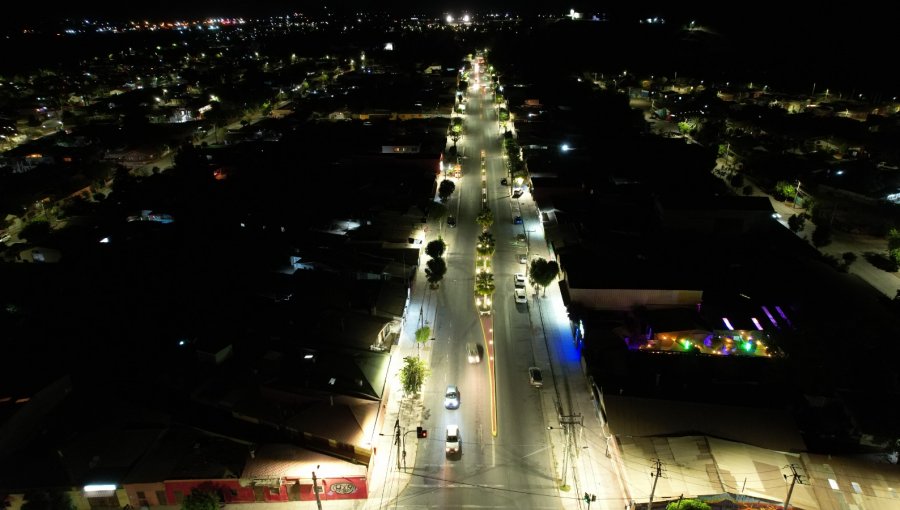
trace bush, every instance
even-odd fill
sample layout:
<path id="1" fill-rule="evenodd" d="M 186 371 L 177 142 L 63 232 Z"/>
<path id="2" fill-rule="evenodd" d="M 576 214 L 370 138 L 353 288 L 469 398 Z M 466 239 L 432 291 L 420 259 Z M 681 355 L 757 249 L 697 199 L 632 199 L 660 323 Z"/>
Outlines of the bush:
<path id="1" fill-rule="evenodd" d="M 802 214 L 795 214 L 788 218 L 788 225 L 791 231 L 798 233 L 802 231 L 805 227 L 806 217 Z"/>
<path id="2" fill-rule="evenodd" d="M 710 506 L 706 503 L 702 501 L 694 499 L 680 499 L 680 500 L 671 502 L 666 506 L 666 510 L 710 510 Z"/>
<path id="3" fill-rule="evenodd" d="M 832 233 L 830 225 L 822 224 L 824 225 L 818 225 L 812 235 L 812 241 L 815 247 L 820 248 L 829 245 L 832 241 Z"/>

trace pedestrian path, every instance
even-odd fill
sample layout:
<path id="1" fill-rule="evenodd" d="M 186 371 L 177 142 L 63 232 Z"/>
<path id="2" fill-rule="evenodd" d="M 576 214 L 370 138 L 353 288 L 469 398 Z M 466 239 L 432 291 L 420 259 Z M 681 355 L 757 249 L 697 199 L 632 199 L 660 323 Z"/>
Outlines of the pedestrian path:
<path id="1" fill-rule="evenodd" d="M 560 497 L 565 509 L 622 509 L 630 499 L 624 488 L 616 460 L 614 442 L 601 420 L 595 400 L 581 363 L 581 357 L 575 345 L 573 332 L 556 282 L 544 290 L 529 289 L 528 303 L 533 335 L 533 347 L 536 361 L 545 373 L 545 383 L 542 394 L 545 419 L 550 432 L 552 455 L 560 484 Z M 519 201 L 527 237 L 529 262 L 536 258 L 554 260 L 547 245 L 538 210 L 527 192 Z M 585 492 L 589 501 L 584 500 Z"/>

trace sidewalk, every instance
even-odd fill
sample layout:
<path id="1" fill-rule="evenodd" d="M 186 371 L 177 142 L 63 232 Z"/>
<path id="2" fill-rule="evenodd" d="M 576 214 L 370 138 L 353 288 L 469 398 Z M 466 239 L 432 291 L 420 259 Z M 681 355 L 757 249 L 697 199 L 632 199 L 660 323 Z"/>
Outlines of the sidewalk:
<path id="1" fill-rule="evenodd" d="M 536 363 L 545 373 L 544 378 L 547 383 L 542 391 L 542 405 L 548 430 L 553 461 L 561 488 L 559 492 L 564 509 L 601 509 L 618 510 L 624 508 L 630 497 L 625 493 L 615 458 L 616 446 L 609 441 L 610 436 L 601 420 L 587 379 L 583 371 L 580 354 L 575 347 L 573 334 L 558 286 L 553 284 L 544 291 L 529 290 L 529 313 L 533 334 L 533 347 Z M 526 192 L 519 200 L 527 237 L 529 261 L 539 257 L 552 261 L 538 213 L 530 194 Z M 585 492 L 596 497 L 589 504 L 583 500 Z"/>
<path id="2" fill-rule="evenodd" d="M 425 257 L 424 250 L 420 256 L 420 264 L 413 287 L 406 319 L 402 329 L 398 345 L 394 347 L 386 387 L 393 388 L 382 408 L 385 414 L 382 427 L 374 441 L 375 456 L 368 482 L 369 491 L 367 500 L 355 500 L 352 507 L 336 506 L 340 510 L 351 507 L 355 510 L 384 508 L 392 505 L 410 481 L 415 464 L 418 444 L 415 435 L 416 426 L 422 422 L 423 407 L 421 397 L 407 398 L 402 389 L 400 374 L 405 356 L 419 356 L 429 367 L 432 350 L 430 342 L 420 347 L 416 346 L 415 332 L 420 326 L 420 322 L 432 327 L 432 337 L 436 337 L 438 333 L 434 328 L 436 311 L 434 291 L 430 290 L 424 274 Z M 425 244 L 440 237 L 440 220 L 430 222 Z M 401 445 L 396 444 L 395 424 L 399 421 L 401 429 Z M 328 501 L 329 508 L 338 501 Z"/>

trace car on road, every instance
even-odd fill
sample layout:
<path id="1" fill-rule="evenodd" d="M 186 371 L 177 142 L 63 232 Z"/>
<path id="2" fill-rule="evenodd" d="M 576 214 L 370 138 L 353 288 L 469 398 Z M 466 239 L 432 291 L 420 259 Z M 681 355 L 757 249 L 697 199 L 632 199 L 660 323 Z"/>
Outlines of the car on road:
<path id="1" fill-rule="evenodd" d="M 524 273 L 516 273 L 515 272 L 514 277 L 515 288 L 525 288 L 526 284 L 526 278 Z"/>
<path id="2" fill-rule="evenodd" d="M 481 354 L 478 346 L 474 343 L 467 343 L 466 348 L 468 362 L 471 364 L 478 364 L 481 360 Z"/>
<path id="3" fill-rule="evenodd" d="M 444 405 L 446 409 L 458 409 L 460 404 L 460 397 L 458 388 L 454 385 L 448 385 L 445 394 Z"/>
<path id="4" fill-rule="evenodd" d="M 452 216 L 448 216 L 447 221 L 448 226 L 452 228 L 456 227 L 457 224 L 457 220 Z"/>
<path id="5" fill-rule="evenodd" d="M 542 387 L 543 383 L 541 370 L 537 367 L 529 367 L 528 370 L 530 384 L 535 387 Z"/>
<path id="6" fill-rule="evenodd" d="M 508 185 L 508 181 L 507 178 L 503 178 L 500 180 L 500 184 L 503 186 L 507 186 Z"/>
<path id="7" fill-rule="evenodd" d="M 525 234 L 523 233 L 519 233 L 521 234 L 517 234 L 516 237 L 517 242 L 527 242 L 527 238 Z"/>
<path id="8" fill-rule="evenodd" d="M 527 301 L 525 289 L 520 288 L 516 288 L 514 292 L 515 296 L 515 302 L 518 303 L 527 303 Z"/>
<path id="9" fill-rule="evenodd" d="M 459 426 L 452 424 L 447 426 L 446 431 L 446 436 L 445 451 L 448 456 L 458 454 L 460 450 L 460 441 Z"/>
<path id="10" fill-rule="evenodd" d="M 519 188 L 515 188 L 517 189 L 514 189 L 512 194 L 512 198 L 518 198 L 522 196 L 524 192 L 523 189 Z"/>
<path id="11" fill-rule="evenodd" d="M 520 216 L 515 216 L 513 222 L 515 223 L 513 224 L 519 225 L 523 224 L 523 218 Z"/>
<path id="12" fill-rule="evenodd" d="M 520 264 L 526 264 L 527 262 L 527 258 L 526 254 L 517 254 L 517 259 Z"/>

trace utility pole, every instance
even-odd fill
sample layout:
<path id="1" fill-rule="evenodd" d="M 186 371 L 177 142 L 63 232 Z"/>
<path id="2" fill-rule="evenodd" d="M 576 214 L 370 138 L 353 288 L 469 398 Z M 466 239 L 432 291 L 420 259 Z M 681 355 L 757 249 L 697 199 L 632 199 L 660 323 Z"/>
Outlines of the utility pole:
<path id="1" fill-rule="evenodd" d="M 647 507 L 647 510 L 652 510 L 652 504 L 658 479 L 662 476 L 662 467 L 661 463 L 659 459 L 655 459 L 655 471 L 651 475 L 653 478 L 653 482 L 649 499 Z"/>
<path id="2" fill-rule="evenodd" d="M 559 421 L 562 426 L 565 438 L 565 447 L 563 463 L 562 482 L 563 487 L 567 485 L 567 473 L 570 462 L 569 458 L 573 451 L 571 447 L 572 438 L 572 434 L 571 430 L 574 425 L 583 425 L 583 417 L 579 412 L 572 415 L 559 415 Z"/>
<path id="3" fill-rule="evenodd" d="M 315 496 L 318 510 L 322 510 L 322 506 L 319 494 L 319 487 L 317 481 L 317 477 L 316 472 L 314 469 L 312 472 L 313 485 L 313 489 Z M 317 470 L 318 468 L 320 466 L 317 466 Z"/>
<path id="4" fill-rule="evenodd" d="M 802 479 L 802 475 L 799 475 L 796 470 L 797 466 L 793 464 L 786 466 L 792 470 L 791 479 L 791 484 L 788 490 L 783 507 L 784 510 L 788 510 L 794 487 L 797 482 L 804 484 Z M 789 475 L 783 475 L 786 481 Z"/>
<path id="5" fill-rule="evenodd" d="M 397 448 L 397 470 L 399 471 L 401 468 L 401 442 L 399 418 L 395 421 L 395 444 Z"/>

